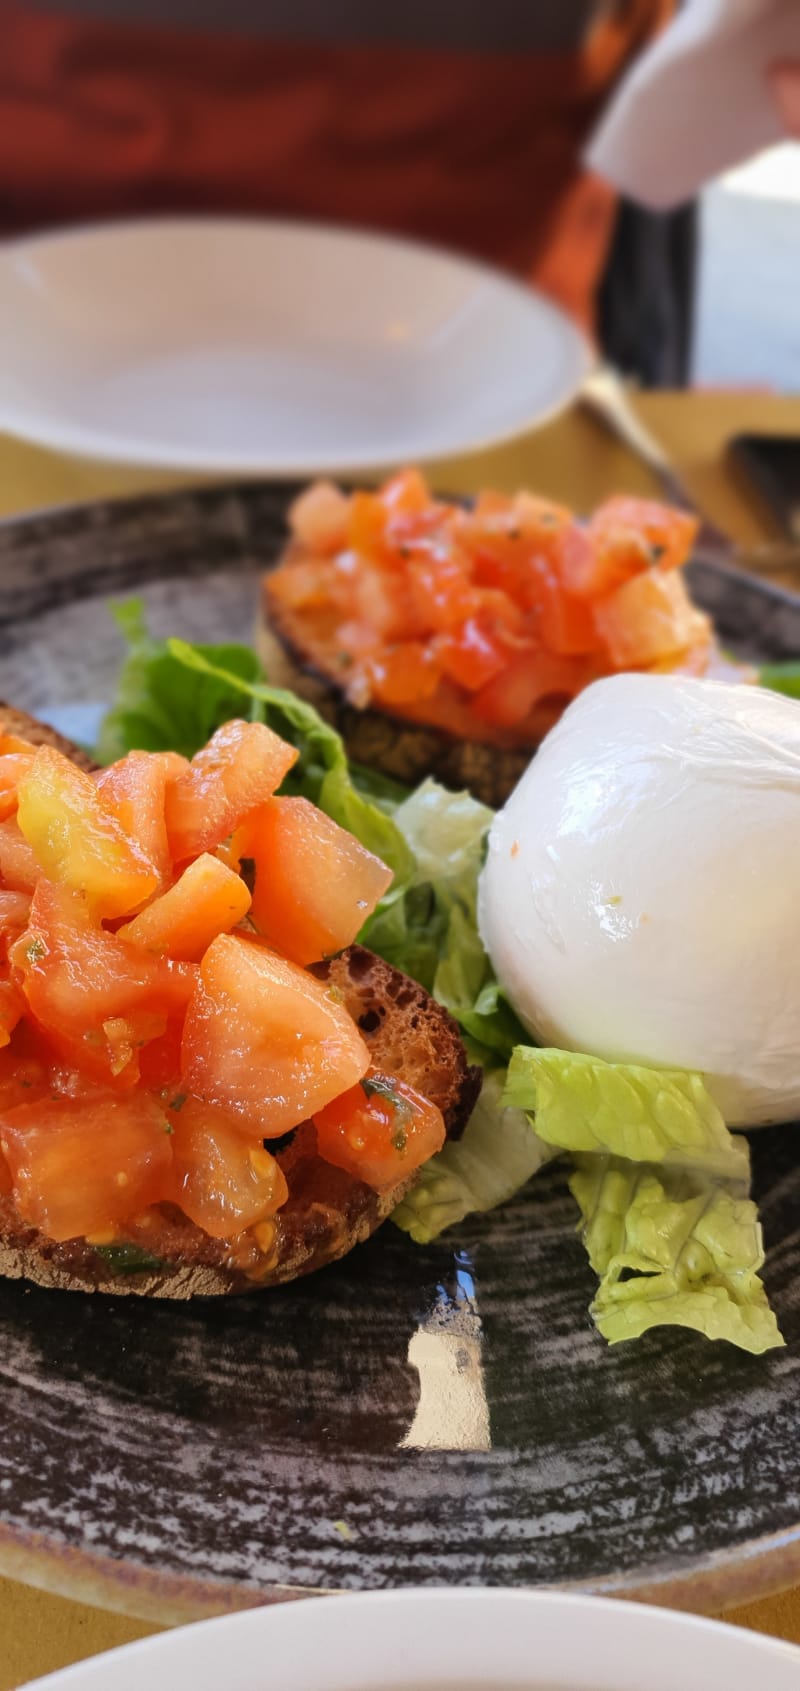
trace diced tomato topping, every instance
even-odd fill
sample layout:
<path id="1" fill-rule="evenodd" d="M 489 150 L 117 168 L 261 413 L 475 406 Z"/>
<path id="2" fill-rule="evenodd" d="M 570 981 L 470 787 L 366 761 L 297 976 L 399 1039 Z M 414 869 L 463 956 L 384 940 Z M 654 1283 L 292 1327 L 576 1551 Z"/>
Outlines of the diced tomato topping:
<path id="1" fill-rule="evenodd" d="M 164 1112 L 153 1098 L 143 1093 L 120 1095 L 99 1091 L 86 1098 L 43 1099 L 0 1112 L 0 1147 L 12 1174 L 16 1204 L 23 1218 L 58 1242 L 106 1230 L 168 1194 L 172 1162 L 171 1137 Z"/>
<path id="2" fill-rule="evenodd" d="M 288 515 L 290 529 L 299 543 L 313 552 L 326 554 L 335 552 L 346 544 L 350 504 L 348 497 L 332 483 L 322 481 L 309 486 L 291 505 Z"/>
<path id="3" fill-rule="evenodd" d="M 17 785 L 24 774 L 28 773 L 32 765 L 35 753 L 31 747 L 26 747 L 22 750 L 2 750 L 2 738 L 0 738 L 0 820 L 12 815 L 16 812 L 18 801 Z"/>
<path id="4" fill-rule="evenodd" d="M 20 1216 L 57 1242 L 80 1237 L 99 1247 L 147 1214 L 157 1228 L 159 1205 L 176 1205 L 211 1237 L 229 1242 L 229 1260 L 245 1266 L 264 1261 L 277 1237 L 273 1218 L 288 1197 L 286 1177 L 263 1143 L 305 1120 L 354 1087 L 369 1065 L 367 1046 L 338 993 L 301 967 L 351 943 L 391 881 L 389 868 L 307 800 L 272 796 L 298 753 L 261 725 L 232 721 L 190 763 L 175 754 L 134 752 L 92 778 L 50 747 L 33 748 L 0 734 L 0 1194 L 10 1195 Z M 417 522 L 413 483 L 396 488 L 397 522 Z M 251 878 L 257 890 L 252 909 L 268 940 L 240 927 L 251 911 Z M 364 1177 L 377 1170 L 380 1151 L 373 1124 Z M 416 1116 L 409 1170 L 424 1138 Z M 395 580 L 396 604 L 408 601 L 407 585 Z"/>
<path id="5" fill-rule="evenodd" d="M 586 660 L 560 656 L 539 650 L 532 649 L 509 662 L 505 669 L 474 696 L 474 713 L 483 721 L 499 728 L 513 728 L 528 718 L 540 699 L 550 696 L 572 698 L 590 678 Z"/>
<path id="6" fill-rule="evenodd" d="M 248 912 L 251 901 L 250 893 L 240 875 L 214 856 L 204 853 L 186 867 L 176 882 L 128 923 L 117 930 L 117 937 L 144 949 L 179 960 L 198 961 L 216 936 L 237 926 Z M 277 803 L 303 801 L 271 801 Z"/>
<path id="7" fill-rule="evenodd" d="M 165 962 L 91 923 L 87 907 L 79 896 L 42 878 L 34 894 L 29 924 L 10 950 L 11 963 L 19 971 L 26 1002 L 37 1022 L 52 1036 L 58 1049 L 86 1071 L 106 1080 L 119 1075 L 132 1061 L 138 1044 L 163 1032 L 168 1016 L 186 1005 L 195 980 L 190 965 Z M 134 1084 L 136 1065 L 126 1078 Z"/>
<path id="8" fill-rule="evenodd" d="M 223 1112 L 190 1097 L 172 1113 L 173 1200 L 187 1216 L 212 1237 L 228 1238 L 274 1215 L 286 1201 L 288 1194 L 286 1179 L 277 1161 L 263 1146 L 260 1139 L 245 1140 L 240 1127 Z"/>
<path id="9" fill-rule="evenodd" d="M 30 896 L 26 893 L 13 891 L 0 891 L 0 947 L 14 938 L 25 928 L 29 919 L 31 902 Z"/>
<path id="10" fill-rule="evenodd" d="M 348 701 L 358 709 L 371 706 L 459 735 L 502 744 L 535 742 L 548 718 L 588 682 L 622 667 L 645 668 L 677 656 L 674 629 L 665 654 L 665 598 L 650 586 L 627 599 L 616 596 L 632 581 L 673 570 L 687 559 L 697 531 L 693 517 L 651 501 L 625 497 L 609 500 L 585 523 L 564 506 L 529 493 L 482 492 L 469 508 L 433 500 L 421 475 L 406 471 L 376 491 L 356 493 L 349 501 L 347 533 L 336 550 L 330 531 L 315 545 L 311 540 L 270 574 L 265 591 L 268 616 L 272 596 L 293 610 L 298 640 L 321 672 L 335 675 Z M 302 496 L 323 510 L 332 491 L 322 486 Z M 698 626 L 690 643 L 698 650 L 705 644 Z"/>
<path id="11" fill-rule="evenodd" d="M 187 771 L 168 783 L 166 791 L 166 823 L 172 860 L 177 863 L 212 849 L 230 835 L 247 814 L 271 797 L 297 758 L 297 751 L 263 724 L 233 720 L 217 730 L 206 747 L 196 754 Z"/>
<path id="12" fill-rule="evenodd" d="M 436 653 L 442 672 L 469 692 L 473 692 L 485 685 L 503 670 L 508 660 L 508 649 L 505 643 L 477 618 L 469 618 L 461 627 L 440 638 L 436 645 Z"/>
<path id="13" fill-rule="evenodd" d="M 18 986 L 9 978 L 0 978 L 0 1048 L 8 1045 L 13 1031 L 24 1013 L 26 1008 L 25 1000 Z"/>
<path id="14" fill-rule="evenodd" d="M 454 628 L 480 610 L 480 596 L 470 584 L 468 575 L 458 560 L 441 554 L 442 548 L 431 548 L 419 558 L 413 551 L 407 566 L 406 576 L 409 584 L 412 613 L 421 633 L 444 632 Z"/>
<path id="15" fill-rule="evenodd" d="M 350 945 L 393 880 L 391 870 L 349 833 L 302 797 L 285 797 L 272 800 L 251 819 L 249 851 L 256 869 L 252 908 L 253 922 L 271 946 L 296 963 L 309 964 Z"/>
<path id="16" fill-rule="evenodd" d="M 561 656 L 580 656 L 599 651 L 601 643 L 592 608 L 586 601 L 565 593 L 553 582 L 542 603 L 539 621 L 539 629 L 542 641 L 549 651 Z"/>
<path id="17" fill-rule="evenodd" d="M 90 776 L 49 745 L 38 748 L 30 768 L 18 786 L 18 824 L 36 859 L 41 874 L 85 895 L 96 915 L 109 918 L 126 914 L 140 906 L 158 887 L 158 872 L 134 838 L 128 835 L 103 801 Z"/>
<path id="18" fill-rule="evenodd" d="M 276 1137 L 305 1119 L 359 1079 L 369 1065 L 368 1048 L 350 1016 L 320 981 L 256 941 L 228 934 L 214 940 L 200 966 L 200 980 L 186 1013 L 181 1070 L 185 1087 L 196 1096 L 231 1112 L 247 1132 Z"/>
<path id="19" fill-rule="evenodd" d="M 594 514 L 589 525 L 590 535 L 603 537 L 607 543 L 614 543 L 622 550 L 638 537 L 645 543 L 649 551 L 647 562 L 663 569 L 679 567 L 687 561 L 696 539 L 699 523 L 695 516 L 676 507 L 669 507 L 655 501 L 627 496 L 616 496 L 605 502 Z"/>
<path id="20" fill-rule="evenodd" d="M 364 666 L 376 699 L 387 707 L 405 704 L 431 697 L 436 691 L 440 676 L 440 669 L 434 647 L 417 641 L 407 641 L 387 648 L 381 656 L 368 656 Z"/>
<path id="21" fill-rule="evenodd" d="M 609 654 L 610 661 L 618 669 L 649 665 L 659 660 L 680 654 L 710 636 L 710 621 L 691 604 L 681 575 L 651 569 L 631 580 L 596 608 L 596 622 Z"/>
<path id="22" fill-rule="evenodd" d="M 167 785 L 183 776 L 189 769 L 188 761 L 175 752 L 153 754 L 132 750 L 126 757 L 102 771 L 96 779 L 97 790 L 104 803 L 116 818 L 129 838 L 135 838 L 157 872 L 161 885 L 169 879 L 171 862 L 165 815 L 165 797 Z"/>
<path id="23" fill-rule="evenodd" d="M 0 880 L 5 888 L 32 893 L 41 872 L 32 848 L 21 833 L 16 816 L 11 816 L 0 822 Z"/>
<path id="24" fill-rule="evenodd" d="M 411 1174 L 442 1147 L 445 1139 L 445 1127 L 439 1108 L 402 1081 L 373 1072 L 314 1115 L 318 1149 L 323 1158 L 379 1190 L 391 1186 Z"/>

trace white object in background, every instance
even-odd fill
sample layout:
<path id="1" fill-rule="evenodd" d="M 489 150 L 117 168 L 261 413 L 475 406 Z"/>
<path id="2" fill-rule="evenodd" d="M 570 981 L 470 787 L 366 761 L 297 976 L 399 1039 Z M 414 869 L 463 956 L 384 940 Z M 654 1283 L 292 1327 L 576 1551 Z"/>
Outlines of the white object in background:
<path id="1" fill-rule="evenodd" d="M 76 1665 L 28 1686 L 28 1691 L 154 1691 L 377 1691 L 544 1691 L 706 1691 L 715 1686 L 734 1691 L 799 1691 L 800 1649 L 761 1635 L 664 1609 L 582 1595 L 477 1589 L 431 1590 L 327 1597 L 281 1604 L 178 1629 Z"/>
<path id="2" fill-rule="evenodd" d="M 800 1115 L 800 752 L 800 703 L 764 689 L 668 675 L 625 674 L 596 682 L 577 697 L 548 737 L 490 830 L 488 855 L 479 884 L 479 927 L 501 983 L 522 1020 L 541 1043 L 619 1061 L 701 1072 L 729 1125 L 749 1127 Z"/>
<path id="3" fill-rule="evenodd" d="M 800 3 L 796 0 L 687 0 L 677 18 L 636 62 L 616 93 L 585 151 L 585 162 L 627 196 L 655 209 L 668 209 L 693 198 L 705 183 L 784 136 L 777 110 L 765 72 L 773 61 L 800 56 Z"/>
<path id="4" fill-rule="evenodd" d="M 0 245 L 0 428 L 49 447 L 106 460 L 185 470 L 305 476 L 326 471 L 359 471 L 463 452 L 511 436 L 556 412 L 574 396 L 592 361 L 588 344 L 572 321 L 543 296 L 491 268 L 416 243 L 309 224 L 263 220 L 186 218 L 111 224 Z"/>

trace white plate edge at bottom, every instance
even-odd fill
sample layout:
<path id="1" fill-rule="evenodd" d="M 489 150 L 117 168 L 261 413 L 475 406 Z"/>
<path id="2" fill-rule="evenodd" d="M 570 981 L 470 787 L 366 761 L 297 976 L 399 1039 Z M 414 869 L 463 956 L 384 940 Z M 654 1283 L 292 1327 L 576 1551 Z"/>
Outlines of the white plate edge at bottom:
<path id="1" fill-rule="evenodd" d="M 31 1682 L 20 1691 L 143 1691 L 207 1691 L 379 1691 L 569 1691 L 712 1691 L 752 1691 L 755 1673 L 760 1691 L 800 1691 L 800 1648 L 714 1620 L 641 1604 L 561 1592 L 515 1592 L 492 1588 L 428 1589 L 350 1594 L 254 1609 L 198 1623 L 133 1643 Z"/>

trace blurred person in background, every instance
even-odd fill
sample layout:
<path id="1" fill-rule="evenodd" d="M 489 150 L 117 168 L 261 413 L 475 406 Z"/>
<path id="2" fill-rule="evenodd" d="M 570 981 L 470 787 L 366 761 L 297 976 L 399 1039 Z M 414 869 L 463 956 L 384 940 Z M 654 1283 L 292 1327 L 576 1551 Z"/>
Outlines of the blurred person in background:
<path id="1" fill-rule="evenodd" d="M 221 212 L 317 218 L 418 237 L 491 261 L 537 284 L 597 335 L 607 354 L 645 382 L 675 385 L 685 379 L 693 282 L 693 219 L 691 207 L 665 217 L 618 206 L 612 189 L 580 165 L 581 146 L 625 69 L 673 14 L 673 0 L 405 0 L 399 9 L 374 0 L 41 0 L 28 4 L 0 0 L 0 237 L 77 221 L 158 213 Z"/>

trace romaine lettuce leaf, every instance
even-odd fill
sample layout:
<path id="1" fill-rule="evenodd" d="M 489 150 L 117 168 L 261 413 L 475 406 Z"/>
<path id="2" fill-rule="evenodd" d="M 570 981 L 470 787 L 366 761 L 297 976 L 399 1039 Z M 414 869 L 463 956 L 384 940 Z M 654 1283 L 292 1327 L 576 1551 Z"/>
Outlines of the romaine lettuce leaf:
<path id="1" fill-rule="evenodd" d="M 505 1070 L 487 1072 L 477 1105 L 460 1141 L 450 1142 L 421 1169 L 418 1182 L 393 1213 L 393 1221 L 419 1244 L 426 1244 L 470 1213 L 489 1210 L 511 1198 L 555 1153 L 540 1140 L 523 1111 L 501 1106 Z"/>
<path id="2" fill-rule="evenodd" d="M 657 1325 L 687 1326 L 711 1339 L 725 1339 L 756 1354 L 784 1343 L 758 1274 L 764 1260 L 762 1236 L 755 1203 L 693 1173 L 658 1171 L 610 1157 L 580 1157 L 569 1186 L 581 1209 L 583 1237 L 591 1263 L 601 1282 L 590 1311 L 600 1333 L 611 1343 L 638 1336 Z"/>
<path id="3" fill-rule="evenodd" d="M 473 1055 L 496 1068 L 498 1060 L 507 1061 L 515 1044 L 524 1036 L 523 1028 L 502 995 L 478 933 L 476 911 L 478 877 L 483 863 L 486 836 L 493 812 L 466 793 L 452 793 L 430 778 L 404 800 L 394 812 L 394 820 L 409 845 L 417 868 L 403 899 L 390 910 L 381 907 L 364 929 L 364 941 L 394 964 L 421 981 L 460 1023 Z"/>
<path id="4" fill-rule="evenodd" d="M 560 1149 L 572 1152 L 608 1152 L 638 1163 L 702 1169 L 707 1176 L 725 1179 L 746 1178 L 748 1166 L 743 1142 L 733 1139 L 699 1075 L 677 1070 L 656 1070 L 637 1065 L 616 1064 L 583 1054 L 519 1045 L 511 1056 L 504 1102 L 533 1112 L 539 1136 Z"/>

